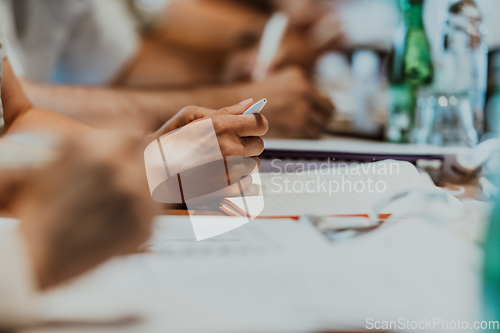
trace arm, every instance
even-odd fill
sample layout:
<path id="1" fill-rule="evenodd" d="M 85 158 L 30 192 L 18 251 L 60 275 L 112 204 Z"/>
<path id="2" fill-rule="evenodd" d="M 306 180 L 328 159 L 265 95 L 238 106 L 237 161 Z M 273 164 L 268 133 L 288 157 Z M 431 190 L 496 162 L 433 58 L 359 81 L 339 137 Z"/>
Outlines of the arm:
<path id="1" fill-rule="evenodd" d="M 221 82 L 221 72 L 228 54 L 238 49 L 256 45 L 259 41 L 268 17 L 266 13 L 231 1 L 223 0 L 189 0 L 173 2 L 167 8 L 158 27 L 144 40 L 138 54 L 116 82 L 118 86 L 138 86 L 142 87 L 163 85 L 176 86 L 185 86 L 197 84 L 207 84 Z"/>
<path id="2" fill-rule="evenodd" d="M 188 105 L 201 105 L 207 108 L 219 109 L 227 105 L 235 104 L 251 95 L 250 91 L 246 92 L 240 87 L 221 87 L 176 91 L 169 91 L 153 90 L 149 91 L 114 88 L 94 88 L 75 86 L 55 86 L 38 84 L 22 79 L 23 85 L 29 97 L 37 107 L 45 108 L 83 122 L 91 126 L 108 128 L 118 119 L 125 119 L 137 120 L 136 123 L 146 124 L 157 129 Z"/>
<path id="3" fill-rule="evenodd" d="M 197 105 L 212 109 L 220 109 L 228 105 L 233 105 L 251 96 L 255 101 L 266 97 L 269 101 L 264 113 L 271 123 L 271 136 L 278 137 L 305 138 L 317 138 L 320 134 L 333 110 L 332 104 L 319 95 L 303 73 L 299 70 L 292 68 L 269 75 L 263 82 L 180 91 L 149 91 L 60 86 L 45 86 L 23 81 L 28 94 L 35 105 L 58 112 L 97 127 L 109 126 L 121 119 L 131 119 L 133 123 L 141 123 L 157 129 L 182 109 L 190 105 Z"/>
<path id="4" fill-rule="evenodd" d="M 157 40 L 170 42 L 177 45 L 181 45 L 194 51 L 207 55 L 224 55 L 238 48 L 243 48 L 255 45 L 260 39 L 263 30 L 268 18 L 268 13 L 253 9 L 234 2 L 225 0 L 190 0 L 172 2 L 165 11 L 164 16 L 154 36 Z"/>
<path id="5" fill-rule="evenodd" d="M 215 57 L 201 56 L 197 53 L 188 51 L 184 48 L 166 43 L 146 39 L 142 41 L 139 52 L 117 78 L 113 84 L 117 87 L 138 87 L 142 88 L 153 87 L 188 87 L 201 84 L 214 84 L 220 82 L 220 74 L 223 64 L 223 57 Z"/>
<path id="6" fill-rule="evenodd" d="M 40 132 L 59 133 L 63 134 L 68 132 L 75 133 L 83 132 L 90 130 L 86 126 L 63 116 L 33 107 L 22 88 L 12 70 L 8 61 L 4 60 L 4 72 L 1 90 L 4 113 L 5 126 L 3 135 L 7 135 L 26 132 Z"/>

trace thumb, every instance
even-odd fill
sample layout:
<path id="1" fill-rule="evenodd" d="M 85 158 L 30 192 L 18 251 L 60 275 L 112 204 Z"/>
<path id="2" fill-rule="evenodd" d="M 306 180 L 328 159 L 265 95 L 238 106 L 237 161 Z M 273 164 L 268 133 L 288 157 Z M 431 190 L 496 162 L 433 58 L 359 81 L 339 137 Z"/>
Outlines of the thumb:
<path id="1" fill-rule="evenodd" d="M 254 104 L 254 99 L 250 98 L 238 104 L 228 107 L 221 109 L 220 112 L 223 112 L 227 114 L 234 115 L 240 115 L 244 113 L 249 108 Z"/>

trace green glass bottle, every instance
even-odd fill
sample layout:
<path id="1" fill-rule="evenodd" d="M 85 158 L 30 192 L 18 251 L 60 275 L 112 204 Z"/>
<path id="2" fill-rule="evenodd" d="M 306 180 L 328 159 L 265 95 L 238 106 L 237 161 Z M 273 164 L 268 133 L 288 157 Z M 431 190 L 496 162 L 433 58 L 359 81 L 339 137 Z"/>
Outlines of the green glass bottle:
<path id="1" fill-rule="evenodd" d="M 389 58 L 388 69 L 389 91 L 389 100 L 386 135 L 387 141 L 398 143 L 409 143 L 414 125 L 418 93 L 422 87 L 428 86 L 433 82 L 434 72 L 430 47 L 423 23 L 423 6 L 424 0 L 400 0 L 400 7 L 404 14 L 404 19 L 401 23 L 395 35 L 393 49 Z"/>

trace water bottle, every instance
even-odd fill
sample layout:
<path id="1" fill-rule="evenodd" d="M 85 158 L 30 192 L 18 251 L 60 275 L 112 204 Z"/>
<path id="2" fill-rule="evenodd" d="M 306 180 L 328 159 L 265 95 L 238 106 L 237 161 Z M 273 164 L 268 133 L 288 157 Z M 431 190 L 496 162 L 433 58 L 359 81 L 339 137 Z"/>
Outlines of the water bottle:
<path id="1" fill-rule="evenodd" d="M 423 10 L 424 0 L 401 0 L 400 7 L 404 15 L 404 19 L 398 28 L 394 38 L 393 49 L 389 57 L 388 70 L 389 92 L 389 103 L 386 130 L 386 137 L 389 142 L 400 143 L 406 143 L 410 142 L 415 123 L 415 113 L 418 95 L 422 88 L 429 86 L 433 82 L 434 72 L 430 45 L 423 25 Z"/>
<path id="2" fill-rule="evenodd" d="M 481 13 L 474 0 L 453 0 L 449 7 L 438 50 L 436 80 L 435 88 L 444 95 L 467 95 L 473 113 L 474 125 L 479 137 L 484 131 L 484 114 L 487 85 L 488 65 L 488 48 L 484 40 L 484 36 L 486 32 Z"/>

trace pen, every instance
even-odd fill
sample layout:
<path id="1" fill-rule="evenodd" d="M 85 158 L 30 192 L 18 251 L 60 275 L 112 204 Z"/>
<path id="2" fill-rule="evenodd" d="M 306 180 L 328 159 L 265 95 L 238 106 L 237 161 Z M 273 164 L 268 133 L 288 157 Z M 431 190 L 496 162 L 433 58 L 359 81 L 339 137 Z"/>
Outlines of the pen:
<path id="1" fill-rule="evenodd" d="M 287 15 L 283 13 L 275 13 L 268 22 L 265 28 L 261 40 L 256 65 L 252 74 L 253 81 L 262 81 L 267 75 L 270 68 L 278 53 L 287 29 L 289 25 L 289 19 Z"/>
<path id="2" fill-rule="evenodd" d="M 243 113 L 243 115 L 246 115 L 259 114 L 263 109 L 267 103 L 267 99 L 262 99 L 249 108 L 246 112 Z"/>

